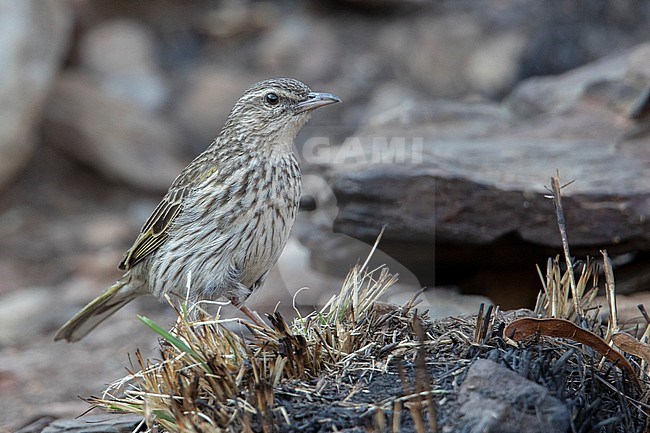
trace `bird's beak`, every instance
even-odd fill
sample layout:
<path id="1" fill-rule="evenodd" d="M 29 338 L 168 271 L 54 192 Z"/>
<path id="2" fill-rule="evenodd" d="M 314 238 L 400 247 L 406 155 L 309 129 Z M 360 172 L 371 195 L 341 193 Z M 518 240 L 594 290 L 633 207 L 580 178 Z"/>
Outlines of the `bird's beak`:
<path id="1" fill-rule="evenodd" d="M 306 101 L 299 102 L 296 106 L 296 112 L 300 113 L 313 110 L 317 108 L 336 103 L 341 102 L 340 98 L 330 93 L 324 93 L 312 92 L 308 94 Z"/>

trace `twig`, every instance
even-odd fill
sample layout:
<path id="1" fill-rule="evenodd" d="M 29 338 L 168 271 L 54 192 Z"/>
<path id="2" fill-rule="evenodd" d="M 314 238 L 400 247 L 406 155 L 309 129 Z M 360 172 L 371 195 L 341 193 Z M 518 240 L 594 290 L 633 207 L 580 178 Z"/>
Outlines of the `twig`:
<path id="1" fill-rule="evenodd" d="M 478 313 L 476 317 L 476 321 L 474 339 L 474 344 L 479 345 L 482 339 L 482 330 L 484 325 L 483 320 L 483 316 L 485 304 L 481 303 L 479 307 L 479 309 Z"/>
<path id="2" fill-rule="evenodd" d="M 568 239 L 566 228 L 566 223 L 563 209 L 561 201 L 561 189 L 558 171 L 558 174 L 551 178 L 552 185 L 553 201 L 555 206 L 558 225 L 564 254 L 570 281 L 570 285 L 574 307 L 576 314 L 579 318 L 583 316 L 583 312 L 579 302 L 574 274 L 573 265 L 570 254 Z"/>
<path id="3" fill-rule="evenodd" d="M 615 287 L 614 276 L 611 261 L 606 250 L 600 250 L 603 257 L 603 267 L 605 279 L 605 290 L 610 312 L 610 327 L 609 338 L 610 336 L 619 332 L 619 327 L 617 313 L 617 307 L 615 293 Z"/>
<path id="4" fill-rule="evenodd" d="M 646 322 L 646 327 L 644 332 L 638 340 L 643 343 L 647 343 L 650 336 L 650 317 L 643 304 L 640 304 L 636 306 L 640 311 L 644 318 Z M 645 360 L 642 360 L 640 367 L 641 371 L 645 372 L 646 378 L 649 374 L 648 367 L 649 367 Z"/>
<path id="5" fill-rule="evenodd" d="M 650 325 L 650 316 L 647 312 L 643 304 L 638 304 L 637 307 L 640 311 L 644 318 L 646 322 L 646 323 Z"/>

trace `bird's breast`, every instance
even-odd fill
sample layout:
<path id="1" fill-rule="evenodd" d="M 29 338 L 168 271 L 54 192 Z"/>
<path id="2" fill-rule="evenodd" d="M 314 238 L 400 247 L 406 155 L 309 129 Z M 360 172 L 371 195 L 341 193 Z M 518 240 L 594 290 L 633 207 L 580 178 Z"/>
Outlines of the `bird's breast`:
<path id="1" fill-rule="evenodd" d="M 276 263 L 289 237 L 299 205 L 301 190 L 300 172 L 296 160 L 292 161 L 243 167 L 225 176 L 218 176 L 219 169 L 205 181 L 191 194 L 170 230 L 170 241 L 158 252 L 159 262 L 165 262 L 169 266 L 157 266 L 158 280 L 166 282 L 167 286 L 183 286 L 188 270 L 192 270 L 194 284 L 206 288 L 215 293 L 225 293 L 235 282 L 250 287 Z M 231 281 L 236 274 L 238 281 Z"/>

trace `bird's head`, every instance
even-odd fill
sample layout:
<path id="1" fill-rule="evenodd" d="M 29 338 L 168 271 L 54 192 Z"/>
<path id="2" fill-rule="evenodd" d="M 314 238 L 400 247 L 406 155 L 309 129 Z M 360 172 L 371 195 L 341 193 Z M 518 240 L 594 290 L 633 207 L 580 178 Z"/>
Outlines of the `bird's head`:
<path id="1" fill-rule="evenodd" d="M 338 97 L 329 93 L 312 92 L 309 87 L 297 80 L 289 78 L 277 78 L 258 82 L 245 91 L 233 108 L 224 128 L 234 132 L 240 141 L 252 143 L 269 139 L 273 142 L 290 144 L 300 130 L 308 120 L 314 109 L 341 101 Z"/>

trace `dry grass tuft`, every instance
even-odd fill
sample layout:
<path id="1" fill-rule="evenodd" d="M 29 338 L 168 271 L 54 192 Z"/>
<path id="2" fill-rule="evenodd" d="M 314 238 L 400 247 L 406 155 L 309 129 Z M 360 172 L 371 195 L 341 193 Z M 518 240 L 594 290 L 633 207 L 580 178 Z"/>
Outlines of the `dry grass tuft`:
<path id="1" fill-rule="evenodd" d="M 562 318 L 573 321 L 578 321 L 581 317 L 574 306 L 579 305 L 579 311 L 583 311 L 590 323 L 595 323 L 598 313 L 594 300 L 598 293 L 598 262 L 588 259 L 579 265 L 579 277 L 577 281 L 573 279 L 577 296 L 575 303 L 572 294 L 572 280 L 575 266 L 562 268 L 559 255 L 552 259 L 548 258 L 546 271 L 543 275 L 539 266 L 537 269 L 543 288 L 539 293 L 534 311 L 539 317 Z"/>
<path id="2" fill-rule="evenodd" d="M 373 351 L 379 353 L 395 342 L 397 336 L 393 331 L 382 333 L 381 328 L 396 317 L 404 318 L 407 310 L 386 307 L 375 301 L 398 280 L 385 267 L 368 270 L 365 264 L 355 266 L 348 275 L 339 294 L 333 296 L 321 311 L 316 311 L 289 324 L 278 312 L 269 316 L 270 329 L 246 323 L 253 335 L 249 339 L 228 329 L 222 321 L 199 311 L 198 320 L 190 321 L 185 310 L 178 310 L 178 319 L 173 330 L 169 332 L 146 318 L 140 319 L 160 336 L 161 361 L 155 362 L 144 359 L 138 351 L 135 356 L 135 364 L 130 375 L 112 384 L 100 398 L 90 398 L 91 403 L 110 410 L 141 414 L 152 431 L 158 428 L 170 432 L 233 432 L 272 431 L 275 424 L 289 421 L 283 407 L 276 405 L 275 390 L 283 379 L 306 380 L 315 378 L 324 371 L 340 371 L 351 365 L 357 356 Z"/>

